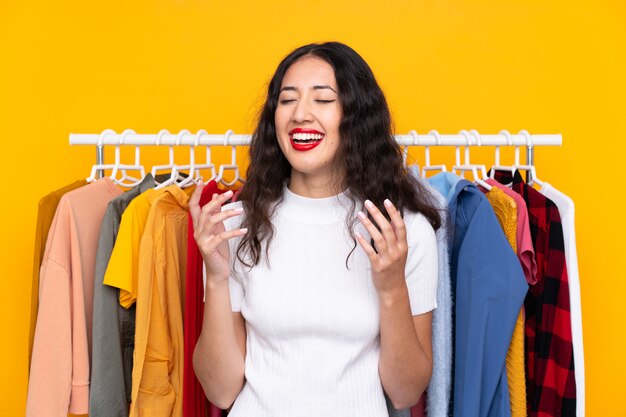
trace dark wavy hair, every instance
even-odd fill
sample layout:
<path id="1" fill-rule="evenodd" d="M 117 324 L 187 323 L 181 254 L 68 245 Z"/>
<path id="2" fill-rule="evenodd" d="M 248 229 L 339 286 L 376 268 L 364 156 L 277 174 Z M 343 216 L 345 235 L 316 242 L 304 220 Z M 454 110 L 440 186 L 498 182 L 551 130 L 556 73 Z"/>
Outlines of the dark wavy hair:
<path id="1" fill-rule="evenodd" d="M 251 267 L 258 264 L 262 253 L 262 243 L 265 242 L 265 258 L 269 261 L 267 254 L 275 231 L 271 219 L 275 209 L 282 200 L 283 188 L 291 175 L 291 166 L 279 147 L 275 125 L 275 113 L 282 81 L 289 67 L 303 57 L 314 56 L 323 59 L 334 69 L 343 116 L 339 126 L 339 148 L 337 157 L 345 161 L 345 174 L 340 185 L 352 202 L 352 214 L 356 206 L 368 198 L 387 216 L 383 206 L 384 199 L 389 198 L 402 213 L 406 210 L 423 213 L 435 230 L 439 228 L 441 220 L 433 197 L 425 186 L 408 172 L 404 164 L 402 152 L 395 140 L 391 116 L 385 97 L 370 68 L 360 55 L 348 46 L 338 42 L 310 44 L 297 48 L 281 61 L 269 84 L 266 100 L 260 110 L 258 124 L 252 136 L 250 148 L 250 161 L 245 182 L 240 195 L 246 214 L 242 227 L 248 228 L 237 249 L 237 257 L 244 265 Z M 352 216 L 346 219 L 346 226 L 351 229 L 357 220 Z M 358 243 L 354 239 L 354 246 L 348 258 Z"/>

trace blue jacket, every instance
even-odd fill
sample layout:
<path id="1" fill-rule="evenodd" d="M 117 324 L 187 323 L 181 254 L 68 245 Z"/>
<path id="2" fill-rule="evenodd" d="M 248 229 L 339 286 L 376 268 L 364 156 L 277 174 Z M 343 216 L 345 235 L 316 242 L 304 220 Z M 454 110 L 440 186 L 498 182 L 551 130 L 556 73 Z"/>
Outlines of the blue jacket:
<path id="1" fill-rule="evenodd" d="M 523 303 L 528 287 L 518 259 L 507 240 L 487 199 L 474 184 L 449 173 L 442 173 L 430 178 L 429 183 L 448 199 L 451 282 L 455 304 L 453 322 L 455 327 L 454 334 L 453 417 L 507 417 L 511 415 L 505 361 L 508 348 L 518 315 Z"/>

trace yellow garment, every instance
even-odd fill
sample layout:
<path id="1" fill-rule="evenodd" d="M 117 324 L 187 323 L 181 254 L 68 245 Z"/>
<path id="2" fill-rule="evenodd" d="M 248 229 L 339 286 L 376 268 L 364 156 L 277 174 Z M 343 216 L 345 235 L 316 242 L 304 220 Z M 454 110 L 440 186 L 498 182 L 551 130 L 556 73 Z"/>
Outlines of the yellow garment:
<path id="1" fill-rule="evenodd" d="M 526 417 L 527 413 L 526 405 L 526 386 L 524 354 L 524 323 L 523 306 L 518 317 L 507 353 L 506 362 L 510 399 L 511 413 L 511 417 Z M 517 253 L 517 242 L 516 238 L 517 222 L 517 206 L 514 200 L 499 189 L 494 186 L 486 195 L 507 238 L 515 253 Z"/>
<path id="2" fill-rule="evenodd" d="M 138 275 L 140 251 L 140 244 L 146 225 L 150 209 L 154 201 L 163 195 L 165 189 L 149 189 L 132 200 L 123 213 L 114 247 L 103 281 L 105 285 L 119 288 L 119 301 L 121 306 L 128 309 L 135 303 L 137 296 Z"/>
<path id="3" fill-rule="evenodd" d="M 140 243 L 139 256 L 134 362 L 132 376 L 132 387 L 130 417 L 155 416 L 182 417 L 183 344 L 183 304 L 188 222 L 188 202 L 192 187 L 184 190 L 175 185 L 165 187 L 163 193 L 153 202 L 147 219 L 144 233 Z"/>
<path id="4" fill-rule="evenodd" d="M 87 180 L 83 179 L 74 182 L 60 189 L 54 191 L 43 197 L 39 202 L 38 208 L 34 249 L 33 274 L 31 296 L 31 308 L 29 332 L 29 357 L 29 368 L 32 354 L 35 328 L 39 303 L 39 281 L 40 269 L 49 232 L 57 207 L 62 196 L 68 192 L 81 187 L 87 184 Z"/>

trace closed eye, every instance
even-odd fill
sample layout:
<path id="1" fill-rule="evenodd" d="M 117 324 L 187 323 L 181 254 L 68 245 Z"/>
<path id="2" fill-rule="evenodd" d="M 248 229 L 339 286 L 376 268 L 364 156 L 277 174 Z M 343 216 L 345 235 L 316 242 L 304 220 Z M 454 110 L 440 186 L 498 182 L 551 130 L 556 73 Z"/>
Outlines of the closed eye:
<path id="1" fill-rule="evenodd" d="M 285 99 L 283 100 L 279 100 L 280 104 L 287 104 L 291 102 L 296 101 L 295 99 Z M 337 100 L 315 100 L 316 102 L 323 103 L 330 103 L 335 101 Z"/>

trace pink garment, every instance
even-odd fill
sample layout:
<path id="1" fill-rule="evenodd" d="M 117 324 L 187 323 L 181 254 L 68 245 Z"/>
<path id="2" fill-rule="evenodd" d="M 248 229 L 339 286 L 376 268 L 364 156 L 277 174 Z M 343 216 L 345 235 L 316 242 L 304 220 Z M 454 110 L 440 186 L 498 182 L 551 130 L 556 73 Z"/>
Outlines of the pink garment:
<path id="1" fill-rule="evenodd" d="M 49 233 L 40 271 L 38 316 L 35 331 L 28 391 L 26 417 L 65 417 L 69 414 L 88 414 L 93 291 L 96 254 L 100 228 L 109 201 L 123 193 L 108 177 L 95 182 L 67 193 L 60 199 Z"/>
<path id="2" fill-rule="evenodd" d="M 513 198 L 517 206 L 517 231 L 516 235 L 517 245 L 517 254 L 522 266 L 528 284 L 532 285 L 537 282 L 536 274 L 537 272 L 537 266 L 535 258 L 535 254 L 530 231 L 527 206 L 522 196 L 511 189 L 495 180 L 490 178 L 485 181 L 490 185 L 494 186 L 505 192 L 509 197 Z"/>

